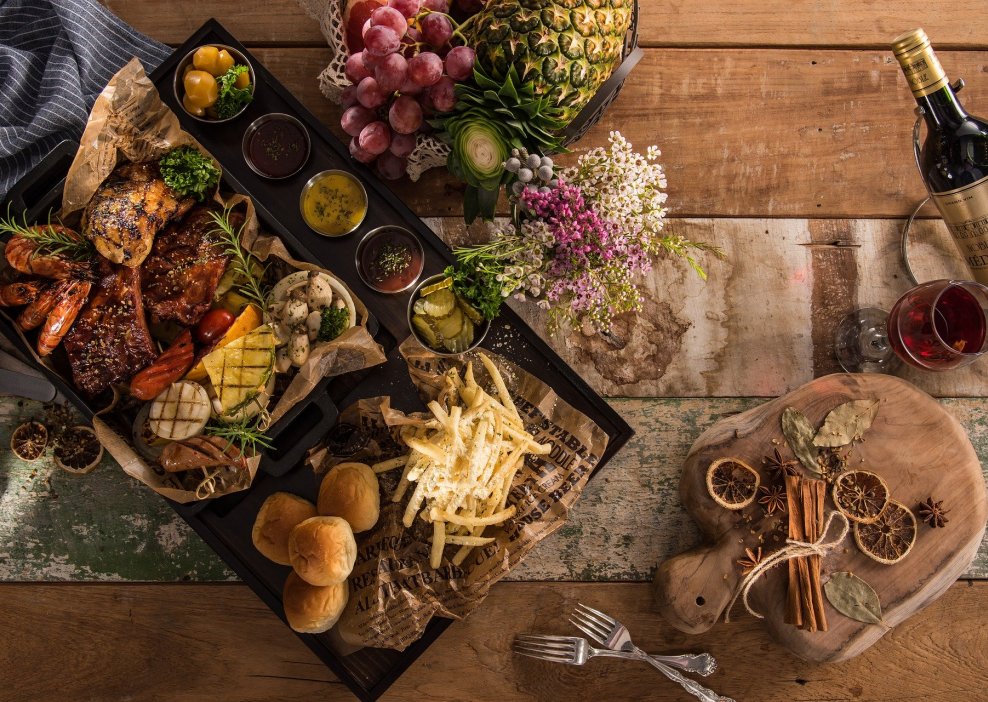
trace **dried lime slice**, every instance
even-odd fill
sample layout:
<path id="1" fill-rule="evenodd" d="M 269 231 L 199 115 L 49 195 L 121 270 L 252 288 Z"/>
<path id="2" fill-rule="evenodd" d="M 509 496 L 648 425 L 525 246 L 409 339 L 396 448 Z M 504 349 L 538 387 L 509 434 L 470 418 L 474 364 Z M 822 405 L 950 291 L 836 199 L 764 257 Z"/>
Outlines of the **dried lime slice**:
<path id="1" fill-rule="evenodd" d="M 840 474 L 835 481 L 832 494 L 836 508 L 851 521 L 864 524 L 871 524 L 876 522 L 889 501 L 889 488 L 883 479 L 875 473 L 861 470 Z"/>
<path id="2" fill-rule="evenodd" d="M 890 500 L 874 523 L 870 524 L 854 523 L 854 537 L 858 546 L 865 555 L 882 564 L 889 565 L 899 562 L 909 553 L 916 540 L 917 526 L 915 517 L 909 509 L 895 500 Z"/>
<path id="3" fill-rule="evenodd" d="M 708 492 L 717 504 L 727 509 L 738 510 L 745 508 L 753 502 L 757 494 L 760 483 L 760 476 L 752 467 L 740 459 L 731 457 L 727 457 L 713 461 L 707 471 L 706 482 Z"/>

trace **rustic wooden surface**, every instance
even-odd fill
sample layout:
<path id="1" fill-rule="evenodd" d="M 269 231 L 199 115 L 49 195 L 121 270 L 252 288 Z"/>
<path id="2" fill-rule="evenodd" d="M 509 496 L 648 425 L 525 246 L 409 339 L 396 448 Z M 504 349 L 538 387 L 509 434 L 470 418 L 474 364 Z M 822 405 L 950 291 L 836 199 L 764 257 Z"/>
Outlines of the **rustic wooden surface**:
<path id="1" fill-rule="evenodd" d="M 738 522 L 740 516 L 717 505 L 708 494 L 705 477 L 713 459 L 734 455 L 759 470 L 763 487 L 781 482 L 760 464 L 767 445 L 779 445 L 784 458 L 793 457 L 779 424 L 784 409 L 791 406 L 802 412 L 813 426 L 821 427 L 827 414 L 842 402 L 873 399 L 879 407 L 871 427 L 848 449 L 849 469 L 868 469 L 885 479 L 891 498 L 913 509 L 931 494 L 953 508 L 950 530 L 931 529 L 920 520 L 912 549 L 901 562 L 890 566 L 875 563 L 849 541 L 825 554 L 821 573 L 852 572 L 873 587 L 880 600 L 884 622 L 893 627 L 936 599 L 961 575 L 981 543 L 988 514 L 988 497 L 980 463 L 962 426 L 934 400 L 898 378 L 876 374 L 832 374 L 743 413 L 723 419 L 706 430 L 691 447 L 683 467 L 679 493 L 686 510 L 712 543 L 663 561 L 655 580 L 657 604 L 668 622 L 685 632 L 696 633 L 709 630 L 721 617 L 743 579 L 735 561 L 748 549 L 764 547 L 766 554 L 780 549 L 790 520 L 785 513 L 763 520 L 759 504 L 741 513 L 749 516 L 749 523 Z M 765 617 L 766 625 L 775 640 L 801 658 L 820 662 L 843 660 L 859 654 L 886 633 L 883 628 L 842 617 L 825 598 L 822 604 L 827 623 L 826 631 L 805 631 L 786 623 L 788 571 L 785 566 L 768 571 L 751 589 L 751 606 Z M 821 537 L 836 538 L 840 524 L 806 541 Z"/>
<path id="2" fill-rule="evenodd" d="M 862 304 L 888 307 L 909 286 L 898 258 L 898 229 L 923 193 L 908 146 L 913 102 L 886 45 L 896 33 L 921 24 L 931 34 L 950 76 L 969 79 L 962 99 L 971 106 L 988 105 L 986 8 L 973 0 L 931 3 L 795 0 L 642 2 L 640 38 L 647 55 L 606 117 L 578 146 L 577 153 L 606 144 L 608 130 L 618 128 L 638 146 L 660 145 L 669 180 L 670 229 L 726 248 L 729 261 L 709 263 L 710 280 L 704 285 L 673 262 L 660 262 L 646 284 L 648 293 L 642 317 L 618 321 L 616 347 L 572 334 L 549 339 L 556 349 L 637 428 L 639 434 L 585 493 L 567 526 L 540 546 L 511 578 L 536 582 L 501 584 L 478 615 L 452 628 L 387 694 L 388 700 L 692 699 L 643 668 L 593 660 L 588 670 L 553 667 L 513 657 L 507 650 L 512 634 L 530 628 L 563 633 L 563 616 L 577 600 L 600 605 L 630 624 L 640 644 L 657 651 L 711 650 L 723 668 L 709 683 L 740 700 L 977 699 L 984 695 L 986 582 L 959 582 L 937 603 L 900 626 L 858 659 L 829 667 L 801 663 L 770 641 L 762 625 L 747 617 L 698 637 L 680 635 L 657 617 L 646 586 L 657 561 L 697 544 L 700 535 L 678 503 L 679 471 L 689 446 L 708 425 L 837 369 L 830 343 L 840 316 Z M 15 461 L 5 450 L 0 455 L 0 579 L 8 581 L 113 581 L 109 584 L 0 584 L 2 700 L 69 698 L 84 700 L 255 700 L 348 699 L 346 691 L 244 586 L 233 584 L 129 585 L 133 581 L 227 580 L 233 576 L 161 501 L 107 463 L 86 479 Z M 336 131 L 339 111 L 319 94 L 315 78 L 330 59 L 317 27 L 292 0 L 103 0 L 120 17 L 162 41 L 178 45 L 209 16 L 224 22 L 312 111 Z M 961 420 L 985 466 L 988 456 L 988 362 L 942 375 L 905 374 Z M 481 235 L 459 224 L 458 189 L 449 178 L 435 172 L 394 190 L 451 243 Z M 921 279 L 943 277 L 956 271 L 943 226 L 929 219 L 919 224 L 911 257 Z M 39 412 L 37 404 L 0 401 L 0 447 L 15 422 Z M 965 576 L 988 579 L 988 542 Z M 530 308 L 520 309 L 537 329 L 543 322 Z"/>
<path id="3" fill-rule="evenodd" d="M 548 664 L 510 654 L 511 637 L 520 630 L 572 634 L 565 620 L 578 602 L 606 609 L 632 627 L 636 642 L 654 652 L 710 651 L 722 668 L 703 682 L 741 702 L 812 702 L 846 700 L 877 702 L 984 700 L 984 631 L 988 624 L 988 583 L 960 581 L 939 601 L 885 636 L 879 644 L 850 662 L 826 665 L 803 663 L 771 642 L 761 623 L 745 615 L 702 636 L 688 637 L 671 628 L 653 610 L 647 584 L 566 583 L 552 586 L 530 583 L 496 584 L 483 610 L 462 623 L 455 623 L 382 698 L 390 702 L 503 702 L 579 700 L 673 702 L 693 700 L 650 668 L 622 661 L 593 659 L 583 668 Z M 4 683 L 0 688 L 2 702 L 28 702 L 66 699 L 97 702 L 122 700 L 198 702 L 204 700 L 287 702 L 354 699 L 321 663 L 244 585 L 176 585 L 155 585 L 0 585 Z"/>

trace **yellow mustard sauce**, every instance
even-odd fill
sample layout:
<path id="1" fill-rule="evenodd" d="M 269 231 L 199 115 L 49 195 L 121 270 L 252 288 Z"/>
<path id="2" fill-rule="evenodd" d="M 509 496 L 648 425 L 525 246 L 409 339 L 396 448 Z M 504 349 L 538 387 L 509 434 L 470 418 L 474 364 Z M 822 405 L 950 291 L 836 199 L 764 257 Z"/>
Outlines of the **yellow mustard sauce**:
<path id="1" fill-rule="evenodd" d="M 367 212 L 367 197 L 361 185 L 353 177 L 346 174 L 330 172 L 318 176 L 303 196 L 302 213 L 307 224 L 315 230 L 327 236 L 340 236 L 350 233 L 361 224 Z"/>

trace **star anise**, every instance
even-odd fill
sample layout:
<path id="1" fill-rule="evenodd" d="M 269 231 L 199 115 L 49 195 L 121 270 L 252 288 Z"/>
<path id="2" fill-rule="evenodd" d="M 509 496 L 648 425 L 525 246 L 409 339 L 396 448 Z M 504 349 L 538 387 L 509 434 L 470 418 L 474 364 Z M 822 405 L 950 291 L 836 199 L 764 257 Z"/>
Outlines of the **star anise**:
<path id="1" fill-rule="evenodd" d="M 776 485 L 770 486 L 763 486 L 759 489 L 762 495 L 757 502 L 762 505 L 766 515 L 772 515 L 777 512 L 784 513 L 787 511 L 787 496 L 784 487 Z"/>
<path id="2" fill-rule="evenodd" d="M 787 460 L 783 459 L 778 448 L 773 448 L 774 456 L 767 456 L 763 458 L 763 463 L 775 478 L 783 479 L 787 475 L 798 475 L 797 465 L 797 461 L 793 459 Z"/>
<path id="3" fill-rule="evenodd" d="M 947 510 L 943 508 L 943 501 L 936 501 L 930 496 L 925 502 L 921 502 L 918 508 L 918 513 L 921 518 L 928 523 L 931 528 L 942 528 L 949 521 L 946 517 Z"/>
<path id="4" fill-rule="evenodd" d="M 756 551 L 750 548 L 745 548 L 745 557 L 738 560 L 737 564 L 741 569 L 742 576 L 750 574 L 763 560 L 762 548 L 758 547 Z"/>

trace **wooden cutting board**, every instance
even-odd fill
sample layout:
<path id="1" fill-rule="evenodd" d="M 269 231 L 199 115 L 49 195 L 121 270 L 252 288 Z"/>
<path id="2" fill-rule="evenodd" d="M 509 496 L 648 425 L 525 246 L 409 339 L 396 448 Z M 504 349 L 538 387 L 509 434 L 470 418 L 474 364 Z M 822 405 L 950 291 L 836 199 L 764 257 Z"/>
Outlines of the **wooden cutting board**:
<path id="1" fill-rule="evenodd" d="M 706 631 L 721 618 L 741 579 L 737 560 L 743 557 L 745 547 L 756 547 L 761 533 L 766 552 L 780 547 L 785 535 L 772 531 L 771 524 L 745 523 L 738 513 L 720 507 L 708 495 L 704 478 L 710 462 L 717 458 L 735 455 L 759 470 L 763 485 L 770 478 L 761 461 L 777 445 L 785 458 L 794 458 L 781 432 L 780 415 L 787 406 L 799 409 L 818 428 L 829 411 L 843 402 L 860 399 L 880 399 L 880 409 L 863 442 L 854 444 L 851 465 L 880 474 L 888 483 L 892 498 L 912 509 L 918 520 L 917 540 L 908 556 L 890 567 L 872 561 L 858 550 L 852 534 L 823 560 L 822 579 L 825 583 L 832 572 L 849 571 L 867 581 L 878 592 L 887 626 L 895 626 L 936 599 L 968 568 L 980 545 L 988 516 L 988 497 L 979 461 L 961 425 L 935 400 L 902 379 L 878 374 L 837 374 L 817 379 L 789 394 L 714 425 L 696 440 L 685 461 L 680 487 L 682 503 L 706 536 L 708 544 L 661 563 L 653 586 L 659 610 L 672 625 L 688 634 Z M 825 601 L 829 631 L 808 633 L 784 622 L 788 572 L 785 563 L 768 571 L 754 586 L 749 600 L 755 610 L 763 615 L 773 637 L 799 657 L 813 661 L 840 661 L 861 653 L 885 633 L 884 626 L 859 623 L 837 612 Z M 930 496 L 943 501 L 949 521 L 944 528 L 934 529 L 918 518 L 917 505 Z M 757 503 L 743 511 L 747 514 L 762 515 Z M 744 610 L 739 599 L 733 612 L 738 617 Z M 833 506 L 828 497 L 828 513 Z"/>

